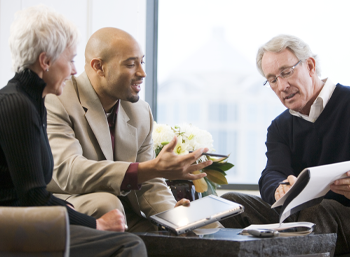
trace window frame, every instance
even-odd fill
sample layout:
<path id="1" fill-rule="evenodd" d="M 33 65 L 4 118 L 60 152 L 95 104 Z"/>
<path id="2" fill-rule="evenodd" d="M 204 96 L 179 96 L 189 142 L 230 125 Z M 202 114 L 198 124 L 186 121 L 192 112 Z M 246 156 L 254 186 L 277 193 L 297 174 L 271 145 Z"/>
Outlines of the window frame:
<path id="1" fill-rule="evenodd" d="M 152 111 L 153 116 L 154 120 L 157 120 L 157 90 L 158 86 L 157 79 L 157 68 L 158 46 L 158 0 L 147 0 L 146 9 L 146 54 L 145 58 L 146 64 L 146 72 L 147 76 L 145 80 L 145 101 L 149 104 Z"/>

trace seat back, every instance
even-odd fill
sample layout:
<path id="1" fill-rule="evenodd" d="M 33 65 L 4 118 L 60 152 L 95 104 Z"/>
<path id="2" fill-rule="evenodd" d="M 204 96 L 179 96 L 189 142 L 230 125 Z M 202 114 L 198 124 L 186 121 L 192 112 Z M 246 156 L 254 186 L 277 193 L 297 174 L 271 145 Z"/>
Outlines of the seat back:
<path id="1" fill-rule="evenodd" d="M 63 257 L 69 256 L 69 221 L 66 208 L 62 206 L 53 206 L 51 207 L 0 207 L 0 256 L 58 256 Z"/>

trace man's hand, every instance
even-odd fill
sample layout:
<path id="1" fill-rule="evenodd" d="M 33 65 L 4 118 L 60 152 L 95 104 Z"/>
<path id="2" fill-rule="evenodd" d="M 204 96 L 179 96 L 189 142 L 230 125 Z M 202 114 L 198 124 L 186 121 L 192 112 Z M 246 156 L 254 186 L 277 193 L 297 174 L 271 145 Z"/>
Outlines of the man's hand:
<path id="1" fill-rule="evenodd" d="M 194 180 L 202 178 L 206 176 L 206 173 L 195 174 L 197 175 L 191 174 L 191 172 L 202 169 L 212 164 L 212 161 L 208 161 L 198 164 L 194 164 L 196 160 L 200 157 L 203 152 L 207 152 L 209 150 L 206 148 L 202 148 L 195 151 L 191 153 L 182 155 L 178 155 L 174 153 L 174 149 L 177 143 L 177 139 L 175 136 L 172 141 L 168 145 L 164 146 L 162 150 L 156 158 L 152 160 L 144 162 L 139 163 L 138 170 L 138 183 L 142 183 L 153 178 L 160 177 L 172 180 Z"/>
<path id="2" fill-rule="evenodd" d="M 176 203 L 175 208 L 179 206 L 190 206 L 190 200 L 184 198 L 180 200 Z"/>
<path id="3" fill-rule="evenodd" d="M 289 175 L 286 180 L 283 180 L 283 182 L 288 182 L 289 184 L 290 185 L 285 185 L 281 184 L 276 190 L 275 193 L 275 197 L 276 201 L 278 200 L 286 194 L 286 193 L 291 187 L 295 182 L 296 181 L 296 177 L 292 175 Z"/>
<path id="4" fill-rule="evenodd" d="M 117 209 L 110 211 L 102 216 L 102 217 L 96 220 L 96 229 L 98 230 L 111 231 L 124 232 L 126 227 L 125 222 L 125 218 L 121 211 Z"/>
<path id="5" fill-rule="evenodd" d="M 347 178 L 345 178 L 339 179 L 333 182 L 330 186 L 331 191 L 335 192 L 335 193 L 343 195 L 347 198 L 350 199 L 350 172 L 349 170 L 346 174 Z"/>

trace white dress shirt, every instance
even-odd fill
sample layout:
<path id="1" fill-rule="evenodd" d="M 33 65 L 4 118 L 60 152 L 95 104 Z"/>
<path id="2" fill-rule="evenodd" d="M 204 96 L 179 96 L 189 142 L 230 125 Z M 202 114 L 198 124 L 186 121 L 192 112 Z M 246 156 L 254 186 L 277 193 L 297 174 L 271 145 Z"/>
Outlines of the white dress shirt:
<path id="1" fill-rule="evenodd" d="M 320 93 L 311 106 L 309 115 L 305 115 L 295 111 L 289 109 L 290 114 L 304 119 L 310 122 L 314 123 L 320 115 L 321 114 L 332 95 L 336 86 L 330 79 L 327 78 L 321 81 L 325 82 L 325 83 Z"/>

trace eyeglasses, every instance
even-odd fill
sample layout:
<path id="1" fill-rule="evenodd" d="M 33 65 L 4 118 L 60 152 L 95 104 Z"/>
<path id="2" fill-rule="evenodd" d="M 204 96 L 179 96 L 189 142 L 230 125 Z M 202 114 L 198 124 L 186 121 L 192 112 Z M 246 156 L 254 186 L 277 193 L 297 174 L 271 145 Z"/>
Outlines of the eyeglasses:
<path id="1" fill-rule="evenodd" d="M 274 77 L 271 77 L 265 81 L 264 86 L 268 83 L 269 84 L 271 88 L 275 88 L 277 85 L 278 76 L 285 79 L 291 77 L 293 75 L 295 67 L 302 61 L 300 59 L 294 66 L 287 68 L 283 70 L 282 70 L 280 74 Z"/>

